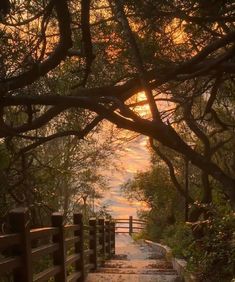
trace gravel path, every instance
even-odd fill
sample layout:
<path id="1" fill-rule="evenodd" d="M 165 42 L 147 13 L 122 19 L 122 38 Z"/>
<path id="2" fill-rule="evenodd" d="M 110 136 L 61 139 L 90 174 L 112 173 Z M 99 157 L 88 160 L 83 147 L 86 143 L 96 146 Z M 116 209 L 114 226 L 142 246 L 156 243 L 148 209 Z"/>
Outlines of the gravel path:
<path id="1" fill-rule="evenodd" d="M 116 255 L 112 260 L 106 261 L 104 267 L 100 268 L 94 273 L 90 273 L 87 278 L 86 282 L 175 282 L 178 280 L 177 273 L 172 269 L 172 265 L 163 258 L 161 254 L 156 253 L 150 246 L 146 244 L 142 241 L 136 242 L 127 234 L 117 234 L 116 237 Z"/>

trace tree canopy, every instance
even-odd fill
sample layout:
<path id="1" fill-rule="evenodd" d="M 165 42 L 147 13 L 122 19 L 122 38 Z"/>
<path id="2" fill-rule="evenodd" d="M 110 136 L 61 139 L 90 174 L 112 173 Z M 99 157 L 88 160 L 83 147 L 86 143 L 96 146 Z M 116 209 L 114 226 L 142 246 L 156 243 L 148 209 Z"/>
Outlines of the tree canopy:
<path id="1" fill-rule="evenodd" d="M 0 42 L 1 46 L 0 65 L 0 137 L 10 139 L 24 138 L 29 142 L 28 146 L 36 147 L 55 138 L 71 135 L 81 139 L 93 131 L 102 120 L 107 120 L 121 128 L 130 130 L 150 137 L 155 147 L 160 143 L 184 156 L 203 172 L 205 181 L 211 178 L 220 183 L 222 191 L 235 206 L 234 116 L 235 32 L 235 6 L 232 0 L 209 1 L 193 0 L 172 1 L 150 0 L 135 1 L 129 0 L 90 1 L 60 0 L 41 0 L 33 1 L 5 0 L 0 3 Z M 143 116 L 138 109 L 140 106 L 149 108 L 149 115 Z M 56 118 L 63 121 L 63 126 L 53 128 L 53 122 Z M 52 127 L 46 135 L 40 136 L 40 128 Z M 82 120 L 78 126 L 71 120 L 78 115 Z M 140 100 L 138 95 L 141 91 L 145 93 L 145 98 Z"/>

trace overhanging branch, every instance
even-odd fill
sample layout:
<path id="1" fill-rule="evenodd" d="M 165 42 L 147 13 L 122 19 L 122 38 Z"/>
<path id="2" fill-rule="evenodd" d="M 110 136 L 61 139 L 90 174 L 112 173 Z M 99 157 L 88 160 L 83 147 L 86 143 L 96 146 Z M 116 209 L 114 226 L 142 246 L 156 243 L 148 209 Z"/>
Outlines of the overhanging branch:
<path id="1" fill-rule="evenodd" d="M 79 131 L 75 130 L 71 130 L 60 132 L 50 135 L 46 137 L 37 137 L 35 138 L 37 141 L 21 149 L 18 153 L 19 154 L 24 154 L 29 151 L 38 147 L 50 141 L 55 139 L 64 137 L 69 136 L 73 136 L 79 138 L 77 139 L 82 139 L 86 137 L 98 124 L 102 119 L 102 117 L 98 116 L 83 129 Z"/>
<path id="2" fill-rule="evenodd" d="M 60 36 L 58 45 L 48 58 L 43 62 L 34 64 L 32 68 L 22 74 L 18 75 L 18 76 L 2 80 L 0 83 L 0 90 L 1 88 L 0 94 L 4 94 L 8 91 L 16 89 L 21 88 L 34 82 L 40 77 L 46 74 L 60 64 L 60 62 L 66 58 L 68 49 L 72 47 L 71 31 L 70 26 L 70 15 L 68 7 L 68 0 L 62 0 L 58 1 L 56 0 L 52 0 L 51 2 L 54 6 L 57 14 L 59 33 Z"/>

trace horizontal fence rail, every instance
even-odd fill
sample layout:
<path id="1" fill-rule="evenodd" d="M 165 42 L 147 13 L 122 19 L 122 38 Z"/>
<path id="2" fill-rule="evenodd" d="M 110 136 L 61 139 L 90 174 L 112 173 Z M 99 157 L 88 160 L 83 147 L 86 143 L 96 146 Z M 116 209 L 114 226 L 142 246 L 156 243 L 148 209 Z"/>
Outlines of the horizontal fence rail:
<path id="1" fill-rule="evenodd" d="M 63 224 L 63 215 L 59 213 L 52 214 L 51 219 L 51 227 L 38 228 L 30 230 L 29 214 L 27 209 L 23 208 L 19 208 L 9 212 L 9 220 L 12 233 L 8 234 L 0 235 L 0 281 L 27 282 L 39 282 L 48 281 L 53 277 L 55 282 L 78 281 L 83 282 L 88 272 L 96 269 L 104 264 L 105 260 L 111 258 L 115 253 L 115 222 L 110 220 L 91 218 L 88 225 L 83 224 L 83 218 L 82 214 L 74 214 L 73 219 L 73 224 L 67 225 Z"/>
<path id="2" fill-rule="evenodd" d="M 131 216 L 128 217 L 130 218 L 119 218 L 115 219 L 115 224 L 116 228 L 115 229 L 115 233 L 124 233 L 131 235 L 134 233 L 138 233 L 145 229 L 146 223 L 146 221 L 140 219 L 136 219 Z"/>

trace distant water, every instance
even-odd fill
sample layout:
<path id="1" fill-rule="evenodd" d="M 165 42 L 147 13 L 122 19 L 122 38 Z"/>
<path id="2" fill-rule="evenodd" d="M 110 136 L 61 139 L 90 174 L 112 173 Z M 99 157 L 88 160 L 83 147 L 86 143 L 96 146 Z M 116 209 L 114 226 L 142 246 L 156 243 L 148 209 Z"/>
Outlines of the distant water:
<path id="1" fill-rule="evenodd" d="M 147 138 L 143 136 L 140 136 L 128 143 L 120 154 L 120 158 L 116 159 L 118 163 L 121 163 L 122 167 L 121 172 L 114 170 L 107 171 L 107 175 L 110 180 L 109 182 L 110 190 L 106 192 L 103 199 L 99 201 L 99 205 L 108 205 L 109 209 L 111 213 L 114 217 L 127 217 L 130 215 L 136 217 L 137 211 L 139 208 L 144 207 L 144 204 L 136 201 L 135 202 L 131 202 L 127 200 L 121 191 L 120 186 L 133 177 L 136 172 L 141 171 L 145 171 L 149 168 L 150 162 L 150 155 L 146 145 L 147 145 Z"/>

